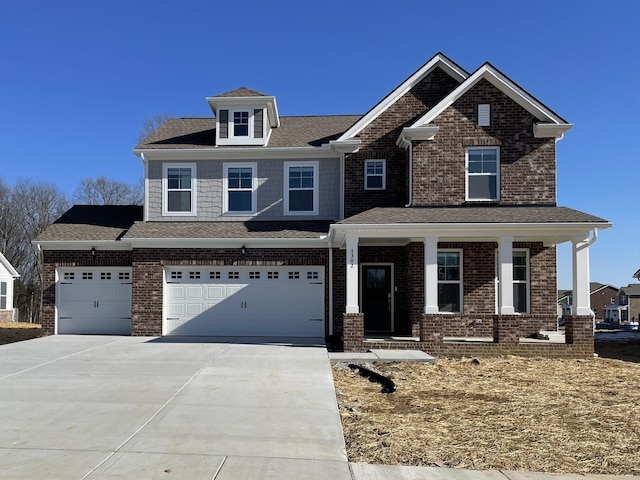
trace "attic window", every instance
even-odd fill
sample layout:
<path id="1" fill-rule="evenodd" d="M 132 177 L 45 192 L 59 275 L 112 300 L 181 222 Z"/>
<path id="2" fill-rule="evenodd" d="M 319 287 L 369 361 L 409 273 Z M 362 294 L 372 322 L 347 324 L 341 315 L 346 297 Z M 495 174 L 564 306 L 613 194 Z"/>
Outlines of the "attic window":
<path id="1" fill-rule="evenodd" d="M 478 126 L 490 126 L 490 104 L 478 104 Z"/>
<path id="2" fill-rule="evenodd" d="M 233 133 L 234 137 L 247 136 L 249 135 L 249 111 L 234 111 L 233 114 Z"/>

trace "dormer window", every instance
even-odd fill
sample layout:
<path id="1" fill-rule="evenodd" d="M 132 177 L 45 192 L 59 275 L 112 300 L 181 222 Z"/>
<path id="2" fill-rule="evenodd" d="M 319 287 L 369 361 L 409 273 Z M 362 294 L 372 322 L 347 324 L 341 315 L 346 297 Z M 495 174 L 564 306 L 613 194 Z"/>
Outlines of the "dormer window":
<path id="1" fill-rule="evenodd" d="M 249 115 L 249 111 L 233 111 L 233 137 L 247 137 L 249 134 L 249 121 L 250 117 Z"/>

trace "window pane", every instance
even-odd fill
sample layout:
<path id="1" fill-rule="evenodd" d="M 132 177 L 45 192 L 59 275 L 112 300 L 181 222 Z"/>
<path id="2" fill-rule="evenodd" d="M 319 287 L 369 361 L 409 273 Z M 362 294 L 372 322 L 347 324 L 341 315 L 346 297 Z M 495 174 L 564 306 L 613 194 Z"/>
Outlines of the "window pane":
<path id="1" fill-rule="evenodd" d="M 368 176 L 367 179 L 367 183 L 366 188 L 373 189 L 381 189 L 383 185 L 383 180 L 382 176 Z"/>
<path id="2" fill-rule="evenodd" d="M 234 112 L 234 136 L 248 136 L 249 124 L 249 115 L 248 111 L 243 111 L 241 112 Z"/>
<path id="3" fill-rule="evenodd" d="M 0 296 L 0 310 L 5 310 L 7 307 L 6 302 L 7 304 L 6 296 L 2 296 L 1 298 Z"/>
<path id="4" fill-rule="evenodd" d="M 515 283 L 513 286 L 513 296 L 514 308 L 516 312 L 521 313 L 527 313 L 527 283 Z"/>
<path id="5" fill-rule="evenodd" d="M 306 212 L 313 211 L 313 190 L 293 190 L 289 192 L 289 211 L 304 211 Z"/>
<path id="6" fill-rule="evenodd" d="M 231 191 L 227 193 L 229 194 L 228 209 L 229 211 L 242 212 L 248 212 L 252 211 L 252 192 L 248 191 Z"/>
<path id="7" fill-rule="evenodd" d="M 7 282 L 0 282 L 0 295 L 6 295 L 7 293 Z"/>
<path id="8" fill-rule="evenodd" d="M 517 252 L 513 254 L 513 279 L 520 281 L 527 281 L 527 271 L 526 254 L 523 252 Z"/>
<path id="9" fill-rule="evenodd" d="M 168 168 L 167 171 L 168 189 L 191 189 L 191 168 Z"/>
<path id="10" fill-rule="evenodd" d="M 439 310 L 446 312 L 460 312 L 460 284 L 438 284 L 438 296 Z"/>
<path id="11" fill-rule="evenodd" d="M 474 175 L 469 177 L 468 181 L 469 185 L 469 193 L 468 195 L 470 199 L 497 199 L 496 177 L 492 175 Z"/>
<path id="12" fill-rule="evenodd" d="M 187 191 L 168 191 L 168 212 L 191 212 L 191 192 Z"/>

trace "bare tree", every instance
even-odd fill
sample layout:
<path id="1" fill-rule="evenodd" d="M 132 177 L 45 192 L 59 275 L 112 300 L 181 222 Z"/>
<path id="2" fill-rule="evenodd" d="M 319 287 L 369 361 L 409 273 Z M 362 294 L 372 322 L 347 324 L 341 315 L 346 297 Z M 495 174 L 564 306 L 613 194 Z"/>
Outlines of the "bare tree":
<path id="1" fill-rule="evenodd" d="M 0 219 L 2 242 L 8 259 L 18 271 L 21 276 L 17 283 L 16 290 L 18 294 L 17 305 L 21 312 L 21 317 L 30 321 L 37 321 L 40 309 L 40 291 L 42 283 L 42 268 L 38 252 L 31 242 L 48 226 L 52 223 L 68 209 L 69 203 L 67 196 L 52 183 L 37 183 L 26 180 L 21 180 L 11 189 L 7 198 L 2 200 L 0 212 Z"/>
<path id="2" fill-rule="evenodd" d="M 152 134 L 155 130 L 169 119 L 174 117 L 167 113 L 162 113 L 154 115 L 154 116 L 143 121 L 143 126 L 138 138 L 138 143 L 140 143 L 146 138 Z"/>
<path id="3" fill-rule="evenodd" d="M 144 197 L 143 184 L 142 182 L 132 185 L 122 182 L 101 176 L 95 179 L 91 178 L 83 178 L 72 196 L 74 203 L 92 205 L 142 205 Z"/>

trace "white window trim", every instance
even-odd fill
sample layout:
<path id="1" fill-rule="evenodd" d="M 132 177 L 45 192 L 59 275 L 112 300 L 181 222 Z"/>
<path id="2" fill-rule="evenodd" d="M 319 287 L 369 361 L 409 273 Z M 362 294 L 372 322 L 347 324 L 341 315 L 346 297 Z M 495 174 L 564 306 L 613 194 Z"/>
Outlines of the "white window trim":
<path id="1" fill-rule="evenodd" d="M 500 147 L 496 146 L 474 146 L 474 147 L 465 147 L 465 200 L 469 202 L 496 202 L 500 200 L 500 193 L 501 188 L 500 183 Z M 469 176 L 492 175 L 494 174 L 469 174 L 469 150 L 476 150 L 479 149 L 496 149 L 496 198 L 469 198 Z"/>
<path id="2" fill-rule="evenodd" d="M 8 281 L 6 281 L 2 280 L 1 282 L 0 280 L 0 310 L 9 310 L 13 307 L 9 304 L 9 296 L 10 292 L 9 291 L 10 285 Z M 1 301 L 4 297 L 5 303 L 5 308 L 2 308 L 1 303 Z M 6 293 L 2 294 L 1 287 L 4 283 L 5 287 L 5 292 Z"/>
<path id="3" fill-rule="evenodd" d="M 246 108 L 237 109 L 229 110 L 228 127 L 228 135 L 230 139 L 253 139 L 253 109 Z M 235 136 L 235 123 L 234 118 L 236 113 L 242 113 L 246 112 L 248 116 L 248 131 L 246 135 Z"/>
<path id="4" fill-rule="evenodd" d="M 519 312 L 515 311 L 513 315 L 526 315 L 531 313 L 531 279 L 530 250 L 526 248 L 512 249 L 512 255 L 518 252 L 524 252 L 526 256 L 527 279 L 525 281 L 513 279 L 513 283 L 524 283 L 527 285 L 526 292 L 526 296 L 527 310 L 524 312 Z M 499 269 L 499 253 L 496 249 L 495 254 L 496 263 L 495 261 L 495 313 L 499 314 L 500 296 L 499 277 L 498 273 Z M 567 300 L 569 305 L 573 304 L 570 296 Z M 515 295 L 514 300 L 515 302 Z"/>
<path id="5" fill-rule="evenodd" d="M 292 162 L 284 162 L 284 215 L 291 216 L 304 216 L 319 215 L 319 162 L 315 161 L 294 161 Z M 289 171 L 290 167 L 307 167 L 312 166 L 314 170 L 313 202 L 313 211 L 289 211 Z"/>
<path id="6" fill-rule="evenodd" d="M 366 159 L 364 166 L 364 178 L 365 190 L 386 190 L 386 159 Z M 368 164 L 375 162 L 382 162 L 382 187 L 368 187 L 368 177 L 377 177 L 378 175 L 368 175 L 367 172 Z"/>
<path id="7" fill-rule="evenodd" d="M 444 253 L 448 253 L 455 252 L 459 253 L 459 258 L 460 262 L 459 266 L 460 270 L 460 275 L 459 280 L 455 281 L 447 280 L 442 281 L 438 278 L 438 285 L 443 284 L 460 284 L 459 293 L 459 298 L 460 310 L 456 312 L 443 311 L 439 311 L 439 313 L 450 315 L 464 314 L 464 306 L 463 299 L 464 301 L 463 262 L 463 249 L 438 249 L 436 254 Z M 440 304 L 440 300 L 438 297 L 438 307 Z"/>
<path id="8" fill-rule="evenodd" d="M 197 212 L 197 172 L 195 163 L 164 163 L 163 166 L 162 189 L 162 216 L 196 216 Z M 168 170 L 171 168 L 191 168 L 191 211 L 187 212 L 177 212 L 168 210 Z"/>
<path id="9" fill-rule="evenodd" d="M 230 162 L 228 163 L 223 163 L 223 215 L 228 216 L 242 216 L 255 215 L 257 210 L 257 185 L 258 181 L 257 174 L 257 162 L 243 163 Z M 251 190 L 252 196 L 252 207 L 251 211 L 229 211 L 228 198 L 229 191 L 228 186 L 228 172 L 229 168 L 252 168 L 252 186 Z"/>

